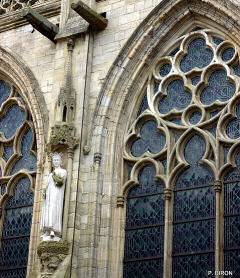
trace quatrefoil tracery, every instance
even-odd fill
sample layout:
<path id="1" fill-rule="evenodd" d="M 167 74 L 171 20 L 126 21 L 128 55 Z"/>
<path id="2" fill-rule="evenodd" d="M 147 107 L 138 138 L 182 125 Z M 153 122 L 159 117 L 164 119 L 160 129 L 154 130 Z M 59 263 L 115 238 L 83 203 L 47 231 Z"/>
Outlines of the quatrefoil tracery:
<path id="1" fill-rule="evenodd" d="M 178 39 L 175 44 L 176 48 L 171 54 L 159 59 L 150 76 L 147 87 L 147 95 L 148 109 L 134 122 L 126 139 L 124 155 L 125 159 L 132 162 L 140 162 L 143 158 L 148 157 L 160 161 L 167 158 L 167 171 L 162 175 L 168 184 L 173 182 L 189 165 L 184 158 L 183 151 L 186 145 L 186 140 L 198 134 L 206 141 L 206 152 L 200 163 L 213 172 L 216 180 L 224 174 L 225 168 L 224 163 L 228 165 L 229 169 L 234 167 L 234 158 L 229 158 L 230 155 L 236 157 L 236 141 L 240 136 L 240 99 L 239 90 L 240 78 L 239 53 L 233 43 L 222 38 L 208 30 L 200 30 L 188 34 Z M 159 146 L 158 150 L 151 144 L 151 140 L 141 131 L 149 120 L 154 121 L 157 136 L 153 136 L 157 140 L 154 144 Z M 217 149 L 223 144 L 225 155 L 216 156 Z M 157 142 L 159 136 L 161 143 Z"/>

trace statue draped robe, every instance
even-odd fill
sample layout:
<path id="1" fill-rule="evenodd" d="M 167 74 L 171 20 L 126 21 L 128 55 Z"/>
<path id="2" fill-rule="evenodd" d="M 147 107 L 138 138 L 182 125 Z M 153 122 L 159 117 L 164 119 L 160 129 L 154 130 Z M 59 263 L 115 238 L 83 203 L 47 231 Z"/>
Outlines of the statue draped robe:
<path id="1" fill-rule="evenodd" d="M 63 206 L 65 186 L 67 172 L 65 169 L 59 168 L 61 169 L 55 169 L 54 171 L 57 176 L 63 179 L 63 183 L 61 186 L 57 186 L 56 182 L 55 182 L 53 177 L 53 173 L 49 173 L 46 191 L 46 197 L 43 202 L 41 222 L 40 225 L 40 230 L 43 232 L 50 231 L 48 232 L 53 231 L 56 235 L 61 236 L 62 230 L 62 224 Z"/>

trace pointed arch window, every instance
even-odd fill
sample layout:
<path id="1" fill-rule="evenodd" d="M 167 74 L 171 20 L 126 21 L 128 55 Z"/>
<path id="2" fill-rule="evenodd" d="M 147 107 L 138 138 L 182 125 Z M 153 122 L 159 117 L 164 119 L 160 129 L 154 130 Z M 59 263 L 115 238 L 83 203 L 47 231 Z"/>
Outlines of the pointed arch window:
<path id="1" fill-rule="evenodd" d="M 33 197 L 34 180 L 36 173 L 36 146 L 34 129 L 30 113 L 27 107 L 17 89 L 2 79 L 0 82 L 0 173 L 0 223 L 0 276 L 11 278 L 25 278 L 27 271 L 28 254 L 32 219 Z"/>
<path id="2" fill-rule="evenodd" d="M 124 159 L 129 171 L 123 191 L 126 197 L 126 215 L 124 269 L 124 277 L 163 277 L 163 272 L 176 278 L 191 277 L 207 277 L 207 271 L 224 270 L 239 272 L 240 240 L 240 156 L 239 147 L 240 127 L 239 123 L 240 111 L 240 97 L 239 93 L 240 75 L 239 55 L 237 46 L 219 34 L 208 29 L 198 28 L 176 40 L 168 52 L 158 60 L 148 80 L 147 88 L 135 120 L 130 128 L 125 141 Z M 149 195 L 132 196 L 133 192 L 140 192 L 143 188 L 146 195 L 156 186 L 157 182 L 161 184 L 161 203 L 150 202 Z M 158 223 L 164 232 L 159 233 L 157 242 L 149 230 L 143 236 L 141 232 L 142 226 L 137 224 L 141 213 L 148 230 Z M 164 210 L 164 217 L 159 221 L 159 215 L 151 212 Z M 130 239 L 130 222 L 135 223 L 133 235 Z M 151 173 L 145 169 L 152 169 Z"/>

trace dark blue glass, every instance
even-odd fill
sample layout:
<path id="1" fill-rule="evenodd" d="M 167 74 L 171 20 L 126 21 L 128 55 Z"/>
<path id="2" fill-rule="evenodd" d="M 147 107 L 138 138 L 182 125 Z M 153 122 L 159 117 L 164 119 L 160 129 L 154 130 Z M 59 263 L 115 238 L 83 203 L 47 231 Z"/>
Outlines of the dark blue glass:
<path id="1" fill-rule="evenodd" d="M 170 53 L 169 56 L 173 57 L 177 54 L 180 49 L 179 47 L 177 48 Z"/>
<path id="2" fill-rule="evenodd" d="M 214 273 L 215 267 L 215 262 L 214 253 L 208 253 L 206 254 L 201 254 L 178 257 L 173 257 L 173 270 L 172 277 L 175 278 L 186 278 L 207 277 L 208 275 L 208 271 L 212 271 L 212 273 Z"/>
<path id="3" fill-rule="evenodd" d="M 22 156 L 16 163 L 13 167 L 11 173 L 12 174 L 16 173 L 20 170 L 22 169 L 26 169 L 30 171 L 35 171 L 36 169 L 36 158 L 30 151 L 32 144 L 33 137 L 31 129 L 27 130 L 22 139 L 21 146 L 21 150 Z"/>
<path id="4" fill-rule="evenodd" d="M 215 224 L 215 220 L 212 219 L 208 220 L 191 222 L 176 224 L 174 225 L 173 236 L 173 254 L 175 255 L 180 254 L 193 253 L 201 251 L 214 251 L 214 242 Z"/>
<path id="5" fill-rule="evenodd" d="M 196 86 L 199 82 L 200 80 L 200 76 L 197 76 L 191 79 L 192 83 L 192 85 Z"/>
<path id="6" fill-rule="evenodd" d="M 218 70 L 214 72 L 213 72 L 210 77 L 208 83 L 209 81 L 209 86 L 205 88 L 202 92 L 200 97 L 201 101 L 204 105 L 208 105 L 211 104 L 217 100 L 224 102 L 228 100 L 234 95 L 235 91 L 235 85 L 227 81 L 226 80 L 227 76 L 225 71 L 223 70 Z"/>
<path id="7" fill-rule="evenodd" d="M 124 262 L 124 277 L 162 277 L 163 273 L 163 267 L 162 263 L 163 257 L 164 235 L 164 198 L 163 193 L 164 185 L 161 183 L 156 181 L 155 178 L 156 173 L 155 168 L 151 165 L 142 168 L 139 174 L 139 184 L 130 190 L 127 200 L 126 219 L 125 241 Z M 145 260 L 150 258 L 152 260 Z"/>
<path id="8" fill-rule="evenodd" d="M 128 262 L 124 264 L 124 270 L 123 277 L 126 278 L 162 278 L 163 276 L 163 259 L 158 259 L 156 260 L 139 261 L 133 262 Z"/>
<path id="9" fill-rule="evenodd" d="M 183 110 L 184 109 L 190 104 L 192 97 L 191 93 L 187 92 L 184 88 L 184 84 L 182 80 L 174 80 L 168 85 L 167 90 L 167 96 L 164 96 L 160 101 L 158 107 L 160 113 L 165 114 L 169 112 L 173 109 L 179 110 Z"/>
<path id="10" fill-rule="evenodd" d="M 202 114 L 200 112 L 196 111 L 197 112 L 194 112 L 190 115 L 189 120 L 190 124 L 194 125 L 198 123 L 201 119 L 202 118 Z"/>
<path id="11" fill-rule="evenodd" d="M 171 120 L 170 121 L 175 124 L 179 125 L 183 124 L 181 122 L 181 118 L 175 118 Z"/>
<path id="12" fill-rule="evenodd" d="M 132 154 L 136 157 L 140 156 L 145 152 L 149 151 L 151 153 L 155 154 L 160 152 L 163 148 L 165 146 L 166 140 L 165 136 L 162 134 L 157 132 L 157 124 L 156 122 L 151 120 L 144 123 L 141 128 L 140 132 L 141 138 L 132 143 L 131 150 Z"/>
<path id="13" fill-rule="evenodd" d="M 10 95 L 11 91 L 11 88 L 7 86 L 5 82 L 1 80 L 0 81 L 0 106 L 1 106 L 3 102 L 7 100 Z"/>
<path id="14" fill-rule="evenodd" d="M 210 112 L 210 118 L 212 118 L 218 114 L 221 110 L 216 110 L 212 112 Z"/>
<path id="15" fill-rule="evenodd" d="M 200 164 L 201 160 L 205 153 L 206 149 L 206 144 L 204 139 L 200 135 L 195 135 L 188 140 L 184 150 L 184 156 L 190 167 L 182 173 L 177 180 L 175 186 L 173 216 L 173 277 L 199 277 L 199 273 L 204 273 L 204 277 L 207 270 L 214 270 L 214 257 L 215 217 L 215 195 L 213 187 L 209 184 L 214 181 L 214 176 L 211 170 Z"/>
<path id="16" fill-rule="evenodd" d="M 223 42 L 223 40 L 217 37 L 213 37 L 213 40 L 216 45 L 218 45 Z"/>
<path id="17" fill-rule="evenodd" d="M 215 137 L 216 137 L 216 126 L 212 126 L 214 127 L 208 129 L 209 132 Z"/>
<path id="18" fill-rule="evenodd" d="M 29 179 L 25 178 L 21 178 L 15 186 L 13 196 L 7 203 L 4 217 L 2 238 L 0 252 L 0 277 L 18 277 L 24 277 L 27 265 L 28 258 L 28 254 L 30 235 L 32 216 L 33 195 L 30 190 L 30 183 Z"/>
<path id="19" fill-rule="evenodd" d="M 240 137 L 240 105 L 237 105 L 236 110 L 236 118 L 229 122 L 226 127 L 226 133 L 228 137 L 232 139 L 236 139 Z"/>
<path id="20" fill-rule="evenodd" d="M 4 195 L 6 192 L 7 184 L 2 184 L 1 187 L 1 195 Z"/>
<path id="21" fill-rule="evenodd" d="M 179 177 L 176 182 L 175 187 L 178 188 L 185 188 L 203 185 L 211 184 L 214 180 L 214 176 L 211 170 L 204 166 L 200 164 L 200 161 L 204 154 L 206 149 L 206 145 L 204 139 L 198 135 L 194 135 L 188 142 L 185 148 L 184 154 L 186 161 L 190 164 L 190 168 L 186 169 Z"/>
<path id="22" fill-rule="evenodd" d="M 159 74 L 160 72 L 160 76 L 164 77 L 164 76 L 168 75 L 171 70 L 172 66 L 170 64 L 167 64 L 163 65 L 160 69 Z"/>
<path id="23" fill-rule="evenodd" d="M 229 277 L 236 278 L 240 277 L 239 276 L 240 270 L 240 250 L 229 250 L 224 252 L 224 269 L 233 272 L 233 275 L 230 275 L 229 273 Z"/>
<path id="24" fill-rule="evenodd" d="M 23 123 L 25 119 L 25 112 L 20 110 L 19 106 L 15 104 L 11 106 L 10 106 L 7 111 L 5 115 L 0 120 L 0 131 L 4 133 L 5 137 L 8 139 L 12 137 L 15 133 L 17 128 L 21 126 Z"/>
<path id="25" fill-rule="evenodd" d="M 147 95 L 144 96 L 138 111 L 137 116 L 137 117 L 143 113 L 147 108 L 148 110 L 148 106 Z"/>
<path id="26" fill-rule="evenodd" d="M 6 162 L 9 160 L 9 159 L 13 154 L 14 153 L 13 146 L 4 146 L 4 150 L 3 157 Z"/>
<path id="27" fill-rule="evenodd" d="M 232 48 L 228 48 L 224 50 L 222 54 L 222 59 L 225 63 L 226 62 L 232 59 L 235 53 L 235 50 Z"/>
<path id="28" fill-rule="evenodd" d="M 159 84 L 160 83 L 154 82 L 154 94 L 156 94 L 158 92 L 159 88 Z"/>
<path id="29" fill-rule="evenodd" d="M 139 185 L 132 188 L 129 193 L 128 196 L 129 197 L 134 197 L 149 194 L 159 193 L 163 192 L 164 186 L 161 182 L 156 181 L 155 178 L 156 173 L 155 168 L 151 165 L 143 167 L 139 174 Z"/>
<path id="30" fill-rule="evenodd" d="M 188 52 L 186 56 L 181 60 L 180 67 L 183 72 L 187 72 L 191 70 L 196 67 L 201 68 L 203 68 L 210 64 L 213 58 L 213 54 L 211 50 L 206 49 L 206 43 L 204 39 L 200 38 L 194 40 L 189 44 L 188 48 Z"/>
<path id="31" fill-rule="evenodd" d="M 128 231 L 126 231 L 125 236 L 125 260 L 145 258 L 150 257 L 154 257 L 163 255 L 164 237 L 164 226 L 158 226 L 160 227 L 156 227 L 144 229 L 140 229 Z"/>
<path id="32" fill-rule="evenodd" d="M 236 65 L 238 66 L 233 67 L 235 75 L 240 76 L 240 64 Z"/>
<path id="33" fill-rule="evenodd" d="M 175 192 L 175 206 L 174 221 L 180 221 L 198 219 L 196 218 L 214 217 L 215 215 L 215 203 L 214 192 L 213 187 L 203 187 L 203 188 L 188 190 L 179 191 Z"/>
<path id="34" fill-rule="evenodd" d="M 237 167 L 237 169 L 232 171 L 226 175 L 225 180 L 228 181 L 236 181 L 240 180 L 240 152 L 239 152 L 236 157 L 236 162 L 235 160 Z"/>

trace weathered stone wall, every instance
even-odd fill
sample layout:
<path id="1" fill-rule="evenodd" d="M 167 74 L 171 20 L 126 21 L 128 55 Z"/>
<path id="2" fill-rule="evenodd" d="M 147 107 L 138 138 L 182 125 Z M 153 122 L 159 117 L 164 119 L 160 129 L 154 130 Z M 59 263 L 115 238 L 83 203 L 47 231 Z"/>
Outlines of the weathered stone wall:
<path id="1" fill-rule="evenodd" d="M 175 37 L 194 26 L 199 22 L 225 33 L 231 39 L 239 40 L 239 17 L 240 1 L 218 0 L 211 1 L 157 0 L 103 0 L 98 2 L 92 1 L 85 1 L 100 14 L 105 12 L 108 23 L 107 28 L 101 32 L 93 31 L 77 35 L 73 52 L 72 79 L 72 86 L 76 93 L 76 113 L 74 122 L 76 129 L 76 134 L 80 139 L 80 143 L 74 153 L 69 215 L 66 239 L 72 244 L 70 248 L 73 255 L 70 261 L 70 277 L 121 277 L 122 273 L 123 242 L 124 236 L 124 207 L 117 208 L 117 197 L 121 192 L 121 187 L 123 183 L 123 169 L 122 148 L 127 127 L 131 121 L 130 117 L 140 100 L 141 90 L 156 57 L 164 52 L 164 48 Z M 75 12 L 71 11 L 67 2 L 63 0 L 61 14 L 48 19 L 55 24 L 59 23 L 63 36 L 54 44 L 29 25 L 20 26 L 0 33 L 0 46 L 9 50 L 16 55 L 25 66 L 30 69 L 37 81 L 46 106 L 45 125 L 39 132 L 45 134 L 47 139 L 50 129 L 55 124 L 55 106 L 60 89 L 64 84 L 64 77 L 67 54 L 67 34 L 80 33 L 72 28 L 79 16 Z M 46 180 L 42 177 L 37 180 L 38 184 L 38 191 L 35 195 L 35 205 L 34 230 L 30 253 L 28 277 L 32 277 L 39 272 L 40 266 L 37 257 L 37 249 L 41 208 L 41 186 Z M 44 175 L 49 169 L 46 156 L 38 170 Z M 69 18 L 68 29 L 64 34 L 65 25 Z M 46 142 L 40 142 L 42 148 L 46 148 Z M 40 113 L 37 117 L 44 117 Z"/>

